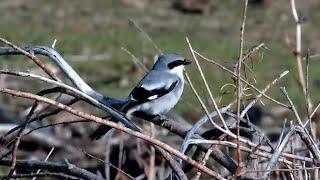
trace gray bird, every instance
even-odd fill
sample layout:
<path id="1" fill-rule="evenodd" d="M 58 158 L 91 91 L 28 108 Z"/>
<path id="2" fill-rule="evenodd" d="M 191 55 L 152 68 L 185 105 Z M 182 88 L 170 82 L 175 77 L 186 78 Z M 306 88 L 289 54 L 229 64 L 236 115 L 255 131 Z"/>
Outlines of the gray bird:
<path id="1" fill-rule="evenodd" d="M 153 67 L 143 78 L 131 92 L 120 110 L 122 112 L 128 117 L 137 112 L 141 112 L 147 115 L 154 116 L 167 113 L 176 105 L 180 98 L 183 92 L 184 86 L 184 82 L 183 71 L 186 65 L 191 63 L 178 54 L 174 53 L 170 53 L 159 56 Z M 98 139 L 106 133 L 110 128 L 104 125 L 98 127 L 98 129 L 91 134 L 90 138 L 94 139 Z"/>

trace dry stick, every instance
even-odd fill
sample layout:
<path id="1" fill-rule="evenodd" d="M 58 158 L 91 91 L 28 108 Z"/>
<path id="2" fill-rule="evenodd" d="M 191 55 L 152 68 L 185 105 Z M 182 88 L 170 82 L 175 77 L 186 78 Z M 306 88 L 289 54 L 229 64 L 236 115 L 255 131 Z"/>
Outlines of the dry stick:
<path id="1" fill-rule="evenodd" d="M 298 113 L 295 107 L 286 90 L 285 87 L 281 87 L 280 89 L 287 99 L 291 106 L 292 111 L 293 111 L 296 118 L 300 127 L 298 128 L 304 133 L 298 133 L 300 136 L 302 140 L 304 140 L 305 143 L 311 151 L 313 153 L 314 157 L 316 157 L 319 162 L 320 158 L 320 151 L 317 145 L 314 141 L 310 135 L 308 131 L 304 126 Z M 304 135 L 306 136 L 305 139 L 304 139 L 302 135 Z M 296 130 L 297 132 L 299 131 L 297 130 Z"/>
<path id="2" fill-rule="evenodd" d="M 282 124 L 282 129 L 279 137 L 279 141 L 275 149 L 278 149 L 282 141 L 285 130 L 286 125 L 287 121 L 287 119 L 284 119 L 283 123 Z"/>
<path id="3" fill-rule="evenodd" d="M 53 79 L 57 81 L 62 82 L 55 74 L 53 71 L 52 71 L 44 64 L 42 62 L 38 57 L 33 54 L 32 54 L 17 46 L 3 38 L 0 37 L 0 41 L 11 47 L 16 50 L 20 52 L 29 58 L 33 61 L 48 75 Z"/>
<path id="4" fill-rule="evenodd" d="M 310 50 L 308 47 L 306 58 L 305 76 L 306 80 L 304 81 L 306 81 L 306 85 L 305 90 L 306 91 L 305 98 L 307 100 L 306 103 L 306 107 L 308 119 L 310 122 L 311 130 L 313 130 L 312 127 L 312 125 L 310 117 L 310 103 L 311 103 L 308 98 L 309 96 L 309 64 Z M 315 140 L 315 137 L 314 138 Z"/>
<path id="5" fill-rule="evenodd" d="M 48 154 L 45 158 L 44 162 L 46 162 L 49 158 L 53 152 L 55 148 L 53 147 L 52 147 Z M 38 169 L 36 173 L 36 175 L 40 173 L 41 169 Z M 36 177 L 33 177 L 32 180 L 36 180 Z"/>
<path id="6" fill-rule="evenodd" d="M 277 104 L 283 107 L 290 109 L 291 108 L 287 105 L 278 101 L 267 95 L 263 93 L 257 88 L 249 83 L 244 79 L 241 77 L 240 79 L 241 81 L 249 86 L 259 93 L 263 94 L 264 97 Z M 215 61 L 204 56 L 198 52 L 194 50 L 194 53 L 201 57 L 203 59 L 210 63 L 211 63 L 217 66 L 221 69 L 229 73 L 234 76 L 236 76 L 236 74 L 232 71 Z M 320 108 L 320 103 L 319 106 Z"/>
<path id="7" fill-rule="evenodd" d="M 167 151 L 163 150 L 163 149 L 156 146 L 155 147 L 162 155 L 171 168 L 178 176 L 180 180 L 186 180 L 188 179 L 185 173 L 184 172 L 179 166 L 176 162 Z M 154 179 L 154 175 L 153 177 L 148 176 L 148 180 L 153 179 Z M 201 164 L 204 166 L 206 165 Z M 150 175 L 150 174 L 151 173 L 147 174 Z"/>
<path id="8" fill-rule="evenodd" d="M 78 178 L 76 179 L 93 180 L 91 179 L 98 180 L 103 180 L 105 179 L 100 176 L 92 173 L 86 170 L 69 163 L 67 164 L 62 164 L 54 162 L 46 162 L 34 160 L 17 160 L 17 168 L 24 170 L 25 169 L 29 169 L 33 170 L 39 169 L 43 169 L 54 172 L 58 172 L 76 177 Z M 0 160 L 0 165 L 3 166 L 7 166 L 13 162 L 7 158 L 3 158 L 5 159 Z"/>
<path id="9" fill-rule="evenodd" d="M 155 177 L 155 148 L 151 146 L 150 149 L 151 153 L 150 151 L 149 167 L 148 170 L 148 174 L 147 176 L 149 180 L 153 180 Z M 155 134 L 155 125 L 152 123 L 150 123 L 150 133 L 152 138 L 154 138 Z M 168 157 L 167 161 L 171 160 Z M 172 164 L 175 165 L 175 161 L 174 163 L 170 163 Z M 180 167 L 179 171 L 181 169 Z M 164 153 L 163 151 L 162 153 Z M 164 157 L 166 157 L 165 155 Z M 176 166 L 172 166 L 174 167 Z M 161 150 L 160 151 L 161 153 Z"/>
<path id="10" fill-rule="evenodd" d="M 306 145 L 311 152 L 314 158 L 316 158 L 319 162 L 320 158 L 320 152 L 317 145 L 314 145 L 314 141 L 313 140 L 307 132 L 306 134 L 305 128 L 300 126 L 297 126 L 296 129 L 296 131 L 299 135 L 301 139 Z"/>
<path id="11" fill-rule="evenodd" d="M 81 151 L 87 156 L 103 163 L 106 165 L 110 166 L 115 169 L 122 174 L 126 176 L 131 179 L 135 179 L 134 177 L 120 169 L 116 166 L 109 162 L 106 162 L 106 161 L 99 158 L 83 150 Z"/>
<path id="12" fill-rule="evenodd" d="M 319 108 L 320 107 L 320 103 L 319 103 L 312 112 L 310 116 L 310 119 L 314 116 L 316 112 Z"/>
<path id="13" fill-rule="evenodd" d="M 296 45 L 294 54 L 296 58 L 296 63 L 298 76 L 299 82 L 300 87 L 301 87 L 304 94 L 304 97 L 307 97 L 306 102 L 309 102 L 309 98 L 307 96 L 306 91 L 306 87 L 304 77 L 303 68 L 302 70 L 301 55 L 301 22 L 298 16 L 298 15 L 295 4 L 295 0 L 290 0 L 290 3 L 293 16 L 294 19 L 296 24 Z"/>
<path id="14" fill-rule="evenodd" d="M 160 54 L 163 54 L 159 47 L 154 42 L 151 38 L 138 24 L 132 19 L 128 18 L 129 22 L 131 23 L 144 35 L 150 42 Z"/>
<path id="15" fill-rule="evenodd" d="M 10 178 L 13 174 L 15 169 L 16 163 L 17 158 L 16 155 L 20 142 L 22 135 L 23 132 L 26 127 L 26 126 L 30 120 L 34 112 L 38 106 L 38 102 L 36 101 L 35 101 L 26 118 L 22 126 L 19 130 L 18 133 L 15 138 L 15 141 L 12 152 L 12 162 L 9 173 L 8 174 L 6 179 L 10 179 Z"/>
<path id="16" fill-rule="evenodd" d="M 293 112 L 296 118 L 299 125 L 302 126 L 303 126 L 303 125 L 302 121 L 294 105 L 287 92 L 285 87 L 280 87 L 281 92 L 284 94 L 290 105 L 290 108 Z"/>
<path id="17" fill-rule="evenodd" d="M 147 73 L 149 71 L 145 64 L 140 60 L 133 54 L 127 49 L 125 47 L 121 47 L 122 50 L 132 57 L 132 59 L 134 63 L 135 64 L 139 67 L 145 72 Z"/>
<path id="18" fill-rule="evenodd" d="M 254 170 L 249 169 L 245 171 L 247 172 L 262 172 L 271 171 L 269 172 L 276 171 L 291 172 L 295 171 L 308 170 L 320 169 L 320 167 L 305 167 L 303 168 L 287 169 L 279 169 L 279 168 L 268 170 L 264 169 Z"/>
<path id="19" fill-rule="evenodd" d="M 289 73 L 289 71 L 285 71 L 282 73 L 277 77 L 263 89 L 259 95 L 255 97 L 255 99 L 247 105 L 241 113 L 240 117 L 243 118 L 249 109 L 262 97 L 262 94 L 264 94 L 275 84 L 283 77 Z"/>
<path id="20" fill-rule="evenodd" d="M 223 124 L 224 127 L 228 132 L 229 130 L 226 124 L 224 119 L 219 110 L 217 103 L 215 101 L 210 88 L 208 85 L 207 81 L 204 75 L 200 65 L 198 61 L 196 56 L 195 55 L 192 47 L 190 42 L 188 38 L 186 38 L 187 43 L 189 47 L 189 48 L 194 60 L 196 63 L 198 70 L 200 73 L 202 79 L 207 91 L 214 106 L 215 111 L 218 113 L 218 116 Z M 208 112 L 207 114 L 209 114 Z"/>
<path id="21" fill-rule="evenodd" d="M 87 120 L 73 120 L 71 121 L 62 121 L 57 123 L 53 123 L 38 127 L 32 129 L 22 135 L 22 136 L 26 136 L 33 132 L 38 130 L 41 129 L 50 127 L 60 125 L 69 124 L 76 123 L 91 122 Z"/>
<path id="22" fill-rule="evenodd" d="M 204 158 L 202 159 L 201 164 L 204 165 L 205 165 L 209 158 L 211 153 L 212 153 L 213 149 L 213 148 L 217 148 L 215 146 L 211 146 L 206 153 Z M 196 176 L 193 178 L 191 179 L 195 180 L 199 180 L 200 176 L 201 176 L 201 172 L 199 171 L 197 171 Z"/>
<path id="23" fill-rule="evenodd" d="M 23 179 L 27 178 L 29 179 L 33 177 L 41 177 L 45 178 L 52 177 L 60 179 L 73 180 L 78 180 L 80 179 L 75 177 L 77 176 L 72 176 L 66 175 L 62 173 L 47 172 L 35 173 L 31 172 L 31 173 L 16 174 L 11 176 L 11 179 L 20 179 L 25 178 Z M 0 179 L 4 179 L 6 177 L 4 176 L 0 177 Z"/>
<path id="24" fill-rule="evenodd" d="M 244 33 L 244 32 L 246 17 L 247 10 L 248 0 L 245 0 L 244 3 L 242 18 L 242 23 L 240 31 L 240 46 L 238 62 L 237 67 L 237 73 L 236 90 L 237 108 L 237 158 L 238 166 L 241 167 L 241 161 L 240 142 L 240 114 L 241 104 L 242 88 L 240 79 L 241 75 L 241 70 L 243 51 Z"/>
<path id="25" fill-rule="evenodd" d="M 305 73 L 306 81 L 306 97 L 305 95 L 306 102 L 306 106 L 308 121 L 305 123 L 309 122 L 310 126 L 311 134 L 313 139 L 317 139 L 317 135 L 315 127 L 311 119 L 311 115 L 310 115 L 312 106 L 311 108 L 310 106 L 312 105 L 311 103 L 311 99 L 308 97 L 310 97 L 309 93 L 309 66 L 310 54 L 310 50 L 308 47 L 306 58 L 305 57 L 306 61 Z M 314 179 L 317 179 L 318 177 L 318 169 L 315 169 L 313 173 L 314 173 Z M 305 172 L 306 174 L 308 173 L 306 172 Z"/>
<path id="26" fill-rule="evenodd" d="M 312 107 L 311 100 L 309 97 L 309 67 L 310 53 L 310 49 L 308 49 L 306 59 L 306 69 L 305 73 L 306 71 L 305 77 L 306 75 L 306 95 L 305 99 L 309 100 L 307 101 L 306 102 L 306 107 L 308 120 L 305 125 L 306 125 L 308 121 L 310 125 L 311 134 L 313 138 L 313 139 L 317 139 L 316 134 L 316 130 L 314 129 L 315 127 L 313 126 L 313 122 L 311 121 L 311 117 L 310 112 Z"/>
<path id="27" fill-rule="evenodd" d="M 189 143 L 194 144 L 206 144 L 221 145 L 229 147 L 236 149 L 237 149 L 237 144 L 229 141 L 211 140 L 193 139 L 189 141 L 191 142 Z M 272 154 L 259 151 L 255 151 L 253 152 L 250 148 L 243 146 L 240 145 L 240 150 L 245 152 L 252 153 L 265 158 L 271 158 Z M 290 165 L 292 164 L 292 162 L 284 158 L 279 158 L 279 161 L 283 162 Z M 312 161 L 311 157 L 309 160 Z"/>
<path id="28" fill-rule="evenodd" d="M 278 147 L 272 156 L 269 161 L 266 169 L 269 170 L 273 169 L 275 167 L 276 163 L 278 160 L 280 156 L 280 155 L 284 149 L 287 145 L 291 137 L 295 131 L 294 127 L 293 129 L 292 127 L 290 130 L 284 138 L 280 144 L 281 139 L 279 139 L 279 145 Z M 271 171 L 267 171 L 262 177 L 264 179 L 265 179 L 269 176 L 270 172 Z"/>
<path id="29" fill-rule="evenodd" d="M 159 147 L 189 163 L 198 169 L 199 169 L 212 177 L 220 179 L 224 179 L 218 174 L 210 169 L 191 159 L 187 156 L 181 153 L 177 150 L 166 144 L 158 140 L 154 139 L 149 136 L 146 135 L 139 132 L 137 132 L 123 126 L 123 125 L 112 122 L 81 111 L 79 111 L 70 107 L 64 105 L 60 103 L 44 97 L 39 96 L 29 93 L 18 91 L 13 90 L 5 88 L 0 88 L 0 92 L 11 95 L 16 97 L 20 97 L 28 99 L 36 100 L 40 102 L 46 103 L 56 108 L 63 109 L 63 110 L 72 114 L 79 117 L 93 121 L 97 123 L 106 125 L 119 130 L 126 133 L 141 139 L 145 140 L 154 145 Z"/>
<path id="30" fill-rule="evenodd" d="M 241 59 L 241 63 L 245 63 L 243 62 L 248 59 L 253 53 L 257 51 L 262 47 L 264 47 L 264 43 L 259 44 L 258 46 L 256 46 L 253 48 Z"/>

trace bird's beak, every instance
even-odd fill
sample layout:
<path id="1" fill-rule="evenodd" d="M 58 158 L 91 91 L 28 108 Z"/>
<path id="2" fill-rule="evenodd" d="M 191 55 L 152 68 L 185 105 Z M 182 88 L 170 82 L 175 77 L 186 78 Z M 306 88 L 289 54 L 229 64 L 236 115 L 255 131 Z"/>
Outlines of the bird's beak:
<path id="1" fill-rule="evenodd" d="M 188 65 L 191 64 L 191 61 L 187 60 L 188 59 L 184 59 L 184 65 Z"/>

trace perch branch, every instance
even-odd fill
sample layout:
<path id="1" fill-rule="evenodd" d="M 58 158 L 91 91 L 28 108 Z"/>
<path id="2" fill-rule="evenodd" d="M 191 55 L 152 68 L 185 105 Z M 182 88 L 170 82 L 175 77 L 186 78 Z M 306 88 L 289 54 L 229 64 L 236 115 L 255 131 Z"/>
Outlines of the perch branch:
<path id="1" fill-rule="evenodd" d="M 84 112 L 78 111 L 70 107 L 64 105 L 60 103 L 47 98 L 28 93 L 17 91 L 5 88 L 0 88 L 0 92 L 14 96 L 19 97 L 21 97 L 29 99 L 36 100 L 40 102 L 46 103 L 54 107 L 59 108 L 76 116 L 93 121 L 100 124 L 103 124 L 129 134 L 138 138 L 140 138 L 149 142 L 154 145 L 164 149 L 165 150 L 191 164 L 200 170 L 211 176 L 219 179 L 223 179 L 220 175 L 206 167 L 195 161 L 191 159 L 187 156 L 181 153 L 177 150 L 166 144 L 160 141 L 138 132 L 125 127 L 123 125 L 112 122 L 92 115 Z"/>

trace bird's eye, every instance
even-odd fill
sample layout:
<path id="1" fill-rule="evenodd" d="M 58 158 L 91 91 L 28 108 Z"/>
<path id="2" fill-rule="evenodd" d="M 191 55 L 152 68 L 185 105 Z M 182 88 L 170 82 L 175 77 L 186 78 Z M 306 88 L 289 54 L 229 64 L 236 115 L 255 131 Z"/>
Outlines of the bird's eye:
<path id="1" fill-rule="evenodd" d="M 184 60 L 178 60 L 174 61 L 168 64 L 168 68 L 171 69 L 172 69 L 178 66 L 183 65 L 185 64 Z"/>

